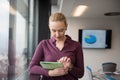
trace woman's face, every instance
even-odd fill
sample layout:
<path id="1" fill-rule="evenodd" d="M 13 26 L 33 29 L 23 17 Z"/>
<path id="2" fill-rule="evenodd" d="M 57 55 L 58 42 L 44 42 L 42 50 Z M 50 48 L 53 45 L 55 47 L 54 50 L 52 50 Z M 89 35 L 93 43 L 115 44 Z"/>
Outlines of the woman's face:
<path id="1" fill-rule="evenodd" d="M 63 21 L 50 21 L 49 24 L 49 28 L 51 33 L 51 37 L 54 37 L 56 41 L 57 40 L 61 40 L 65 37 L 65 33 L 67 29 L 67 27 Z"/>

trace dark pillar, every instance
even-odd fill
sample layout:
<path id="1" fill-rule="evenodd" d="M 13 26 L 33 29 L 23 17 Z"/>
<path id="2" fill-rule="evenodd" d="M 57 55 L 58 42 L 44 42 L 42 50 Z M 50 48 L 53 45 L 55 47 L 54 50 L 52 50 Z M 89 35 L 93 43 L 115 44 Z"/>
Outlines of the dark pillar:
<path id="1" fill-rule="evenodd" d="M 39 12 L 38 16 L 39 14 L 39 19 L 38 24 L 39 22 L 38 31 L 38 42 L 44 39 L 46 39 L 50 37 L 48 23 L 49 17 L 51 13 L 51 0 L 39 0 Z"/>

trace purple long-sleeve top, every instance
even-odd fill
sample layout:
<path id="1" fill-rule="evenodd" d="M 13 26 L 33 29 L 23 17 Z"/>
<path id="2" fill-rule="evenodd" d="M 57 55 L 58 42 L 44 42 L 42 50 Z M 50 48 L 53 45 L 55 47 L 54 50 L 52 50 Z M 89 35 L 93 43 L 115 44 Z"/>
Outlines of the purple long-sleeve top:
<path id="1" fill-rule="evenodd" d="M 43 40 L 39 43 L 37 47 L 30 63 L 30 75 L 43 75 L 44 79 L 45 80 L 78 80 L 78 78 L 81 78 L 84 74 L 84 66 L 83 53 L 80 43 L 72 40 L 70 37 L 67 37 L 66 41 L 65 41 L 63 49 L 61 51 L 56 47 L 55 43 L 55 39 L 53 38 L 45 40 Z M 48 74 L 48 71 L 50 70 L 45 69 L 40 66 L 40 61 L 46 61 L 55 62 L 61 58 L 61 57 L 65 57 L 64 56 L 70 57 L 71 61 L 73 65 L 73 67 L 71 71 L 69 71 L 69 73 L 67 75 L 54 77 L 50 77 Z"/>

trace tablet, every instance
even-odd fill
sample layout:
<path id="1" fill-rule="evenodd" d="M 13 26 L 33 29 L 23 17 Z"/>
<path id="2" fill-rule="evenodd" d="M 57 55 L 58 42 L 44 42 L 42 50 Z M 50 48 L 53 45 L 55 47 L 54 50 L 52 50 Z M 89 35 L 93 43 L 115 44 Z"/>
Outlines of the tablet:
<path id="1" fill-rule="evenodd" d="M 64 67 L 62 63 L 58 62 L 47 62 L 41 61 L 40 64 L 43 68 L 47 69 L 51 69 L 60 68 Z"/>

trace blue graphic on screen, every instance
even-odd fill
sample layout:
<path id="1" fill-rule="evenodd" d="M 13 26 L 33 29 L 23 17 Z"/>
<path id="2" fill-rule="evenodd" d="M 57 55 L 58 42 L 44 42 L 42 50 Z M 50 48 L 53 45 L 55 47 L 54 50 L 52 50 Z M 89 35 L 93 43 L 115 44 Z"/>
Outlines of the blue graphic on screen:
<path id="1" fill-rule="evenodd" d="M 84 38 L 85 42 L 89 44 L 94 44 L 97 40 L 95 35 L 86 35 Z"/>
<path id="2" fill-rule="evenodd" d="M 83 30 L 82 33 L 83 31 L 82 36 L 82 47 L 85 48 L 105 48 L 106 46 L 106 31 L 104 30 Z"/>

